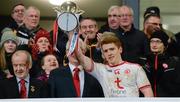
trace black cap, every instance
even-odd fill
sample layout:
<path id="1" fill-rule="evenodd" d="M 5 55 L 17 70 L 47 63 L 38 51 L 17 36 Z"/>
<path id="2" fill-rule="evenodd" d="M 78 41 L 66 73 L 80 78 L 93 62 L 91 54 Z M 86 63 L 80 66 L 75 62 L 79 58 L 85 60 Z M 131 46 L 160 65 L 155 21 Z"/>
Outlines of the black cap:
<path id="1" fill-rule="evenodd" d="M 156 6 L 150 6 L 152 7 L 148 7 L 146 10 L 144 14 L 144 18 L 145 18 L 150 15 L 158 15 L 156 16 L 160 17 L 160 9 Z"/>
<path id="2" fill-rule="evenodd" d="M 150 38 L 150 39 L 155 38 L 156 38 L 160 39 L 163 43 L 166 48 L 168 44 L 168 39 L 169 39 L 168 35 L 163 31 L 162 30 L 158 30 L 158 31 L 153 32 Z"/>

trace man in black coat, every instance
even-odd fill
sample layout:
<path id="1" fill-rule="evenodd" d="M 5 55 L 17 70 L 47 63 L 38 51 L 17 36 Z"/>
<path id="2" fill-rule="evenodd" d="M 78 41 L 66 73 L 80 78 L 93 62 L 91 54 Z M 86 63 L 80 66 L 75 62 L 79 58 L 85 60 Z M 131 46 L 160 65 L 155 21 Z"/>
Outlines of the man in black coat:
<path id="1" fill-rule="evenodd" d="M 51 96 L 52 97 L 58 98 L 59 97 L 77 97 L 77 96 L 73 81 L 73 76 L 71 70 L 69 66 L 66 67 L 60 68 L 59 68 L 52 71 L 50 75 L 49 80 L 48 80 L 50 84 Z M 84 71 L 83 70 L 84 74 L 84 83 L 83 88 L 84 86 L 82 93 L 80 97 L 102 97 L 104 96 L 101 86 L 97 80 L 92 76 L 86 72 Z"/>
<path id="2" fill-rule="evenodd" d="M 20 97 L 19 86 L 18 88 L 19 81 L 18 83 L 16 77 L 14 77 L 1 81 L 3 82 L 1 86 L 2 86 L 2 96 L 0 98 L 6 99 L 17 98 L 22 98 Z M 31 79 L 31 77 L 29 81 L 29 86 L 28 91 L 29 89 L 28 96 L 25 98 L 47 98 L 48 96 L 47 85 L 41 81 L 35 79 Z"/>
<path id="3" fill-rule="evenodd" d="M 46 84 L 38 80 L 30 78 L 29 71 L 32 65 L 32 60 L 30 55 L 27 51 L 21 50 L 19 50 L 14 53 L 12 57 L 12 63 L 15 76 L 12 77 L 8 79 L 1 80 L 0 91 L 3 92 L 1 97 L 0 98 L 35 98 L 47 98 L 48 96 L 48 88 Z"/>
<path id="4" fill-rule="evenodd" d="M 69 63 L 68 64 L 66 67 L 59 68 L 52 71 L 51 71 L 48 82 L 50 86 L 50 91 L 51 97 L 57 98 L 60 97 L 103 97 L 104 95 L 102 88 L 99 82 L 92 76 L 83 70 L 82 66 L 80 65 L 75 55 L 73 54 L 72 54 L 68 56 Z M 74 67 L 78 67 L 80 71 L 79 73 L 80 85 L 80 95 L 78 96 L 77 92 L 76 94 L 76 89 L 73 82 L 74 71 L 72 71 L 76 68 Z M 69 43 L 67 43 L 67 50 L 66 50 L 68 53 L 68 49 Z"/>

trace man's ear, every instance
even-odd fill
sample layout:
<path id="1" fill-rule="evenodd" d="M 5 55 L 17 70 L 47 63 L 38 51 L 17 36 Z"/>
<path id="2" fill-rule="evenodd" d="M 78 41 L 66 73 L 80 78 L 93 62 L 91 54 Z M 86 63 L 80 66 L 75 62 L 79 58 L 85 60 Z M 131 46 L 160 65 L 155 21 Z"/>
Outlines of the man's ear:
<path id="1" fill-rule="evenodd" d="M 123 51 L 122 47 L 119 47 L 120 55 Z"/>
<path id="2" fill-rule="evenodd" d="M 32 67 L 31 63 L 30 65 L 29 63 L 28 68 L 31 69 Z"/>
<path id="3" fill-rule="evenodd" d="M 105 57 L 101 48 L 101 56 L 105 61 Z"/>
<path id="4" fill-rule="evenodd" d="M 102 57 L 105 61 L 105 58 L 103 54 L 101 54 Z"/>

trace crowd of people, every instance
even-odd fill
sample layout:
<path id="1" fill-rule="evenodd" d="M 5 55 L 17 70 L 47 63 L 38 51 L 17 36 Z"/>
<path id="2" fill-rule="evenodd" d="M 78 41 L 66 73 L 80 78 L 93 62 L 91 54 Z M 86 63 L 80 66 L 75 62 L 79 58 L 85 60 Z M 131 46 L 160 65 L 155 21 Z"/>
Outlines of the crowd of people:
<path id="1" fill-rule="evenodd" d="M 107 13 L 107 23 L 99 28 L 97 21 L 91 18 L 81 18 L 79 22 L 78 31 L 78 39 L 73 53 L 69 55 L 68 53 L 70 49 L 70 43 L 72 39 L 72 32 L 66 33 L 59 28 L 52 28 L 52 31 L 48 31 L 39 25 L 40 17 L 40 10 L 36 7 L 32 6 L 26 7 L 22 4 L 16 4 L 13 8 L 11 14 L 13 21 L 1 31 L 0 50 L 0 99 L 19 98 L 52 98 L 75 97 L 180 97 L 180 59 L 179 61 L 180 54 L 180 33 L 174 34 L 170 31 L 166 30 L 162 27 L 162 23 L 159 8 L 155 6 L 147 8 L 144 14 L 143 30 L 140 30 L 134 27 L 133 20 L 133 9 L 126 5 L 119 6 L 115 5 L 110 7 Z"/>

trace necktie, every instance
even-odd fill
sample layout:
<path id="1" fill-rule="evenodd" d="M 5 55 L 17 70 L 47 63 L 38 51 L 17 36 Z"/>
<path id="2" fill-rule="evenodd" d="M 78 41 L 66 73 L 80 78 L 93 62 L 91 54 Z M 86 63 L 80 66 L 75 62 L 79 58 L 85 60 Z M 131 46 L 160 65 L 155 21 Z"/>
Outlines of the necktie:
<path id="1" fill-rule="evenodd" d="M 79 70 L 80 72 L 79 68 L 76 68 L 73 70 L 74 72 L 73 80 L 76 91 L 78 97 L 80 97 L 80 85 L 79 74 Z"/>
<path id="2" fill-rule="evenodd" d="M 23 79 L 21 79 L 20 82 L 20 97 L 22 98 L 26 98 L 27 97 L 26 92 L 25 80 Z"/>

